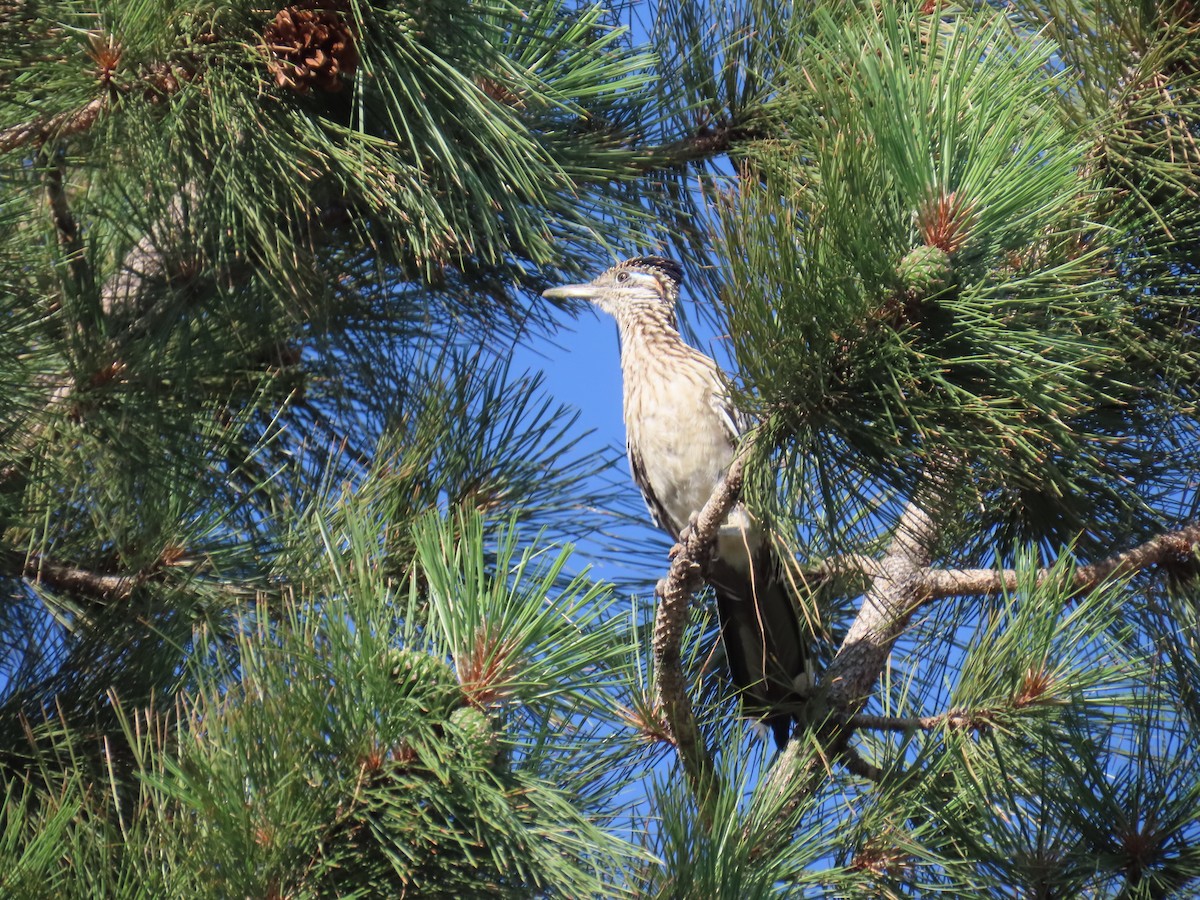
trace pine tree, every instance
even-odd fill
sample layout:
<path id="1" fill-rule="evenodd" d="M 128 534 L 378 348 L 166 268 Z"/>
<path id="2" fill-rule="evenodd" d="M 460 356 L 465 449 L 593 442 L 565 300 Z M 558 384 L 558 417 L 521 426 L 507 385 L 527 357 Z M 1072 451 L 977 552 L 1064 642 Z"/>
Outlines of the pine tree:
<path id="1" fill-rule="evenodd" d="M 18 0 L 0 5 L 0 576 L 1 893 L 7 896 L 912 896 L 1185 897 L 1200 884 L 1200 776 L 1195 544 L 1200 221 L 1200 19 L 1191 2 L 947 4 L 663 0 L 654 10 L 567 3 L 333 0 L 272 7 L 244 3 Z M 739 404 L 758 424 L 682 550 L 669 559 L 629 527 L 637 492 L 610 476 L 618 455 L 583 451 L 574 415 L 507 362 L 515 344 L 548 341 L 565 315 L 537 295 L 641 247 L 676 256 L 685 267 L 688 330 L 724 334 Z M 819 672 L 790 743 L 777 755 L 750 729 L 722 672 L 711 601 L 694 578 L 722 512 L 740 497 L 775 527 L 813 637 Z M 608 551 L 642 574 L 626 586 L 594 579 L 586 562 Z"/>

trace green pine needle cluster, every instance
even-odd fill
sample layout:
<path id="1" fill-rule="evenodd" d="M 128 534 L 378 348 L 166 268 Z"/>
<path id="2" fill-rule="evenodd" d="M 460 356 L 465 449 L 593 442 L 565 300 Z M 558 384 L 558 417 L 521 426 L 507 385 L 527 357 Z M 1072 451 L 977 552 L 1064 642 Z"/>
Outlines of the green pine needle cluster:
<path id="1" fill-rule="evenodd" d="M 852 487 L 862 477 L 902 487 L 935 454 L 953 456 L 970 469 L 988 517 L 967 526 L 980 536 L 999 526 L 1012 537 L 1055 545 L 1075 539 L 1083 528 L 1117 531 L 1156 519 L 1153 497 L 1131 504 L 1127 483 L 1143 485 L 1148 494 L 1173 476 L 1174 448 L 1146 444 L 1138 435 L 1172 429 L 1177 414 L 1188 410 L 1174 381 L 1155 376 L 1149 360 L 1195 361 L 1190 310 L 1120 277 L 1127 261 L 1164 234 L 1148 223 L 1126 228 L 1132 210 L 1086 156 L 1099 135 L 1094 122 L 1071 122 L 1066 75 L 1051 64 L 1058 50 L 1046 39 L 1013 36 L 1002 18 L 908 15 L 889 6 L 881 16 L 867 9 L 846 19 L 818 16 L 814 34 L 797 52 L 791 109 L 780 98 L 781 135 L 750 151 L 740 191 L 715 207 L 726 266 L 728 327 L 750 403 L 765 422 L 765 443 L 777 447 L 789 472 L 816 466 L 793 500 L 802 505 Z M 921 245 L 940 249 L 947 259 L 935 275 L 923 270 L 910 248 Z M 953 270 L 955 291 L 925 293 L 943 282 Z"/>
<path id="2" fill-rule="evenodd" d="M 612 596 L 583 577 L 562 574 L 569 552 L 533 545 L 520 550 L 515 529 L 486 533 L 478 516 L 426 517 L 415 536 L 417 560 L 406 581 L 346 560 L 332 544 L 360 551 L 369 531 L 364 509 L 346 509 L 353 529 L 332 537 L 325 587 L 284 599 L 259 597 L 234 633 L 196 632 L 197 658 L 171 708 L 138 710 L 110 697 L 119 730 L 94 749 L 52 717 L 32 728 L 30 750 L 47 759 L 70 756 L 82 768 L 53 801 L 36 791 L 50 769 L 9 782 L 10 810 L 37 801 L 37 813 L 6 820 L 8 846 L 22 846 L 32 833 L 27 864 L 5 874 L 6 891 L 38 883 L 66 897 L 92 892 L 122 897 L 136 883 L 143 896 L 320 893 L 372 896 L 410 891 L 523 894 L 528 889 L 606 894 L 614 874 L 640 861 L 639 850 L 600 827 L 615 809 L 616 790 L 641 771 L 638 756 L 614 754 L 604 738 L 580 729 L 566 742 L 556 738 L 565 721 L 606 715 L 606 686 L 621 679 L 626 653 L 620 620 L 607 614 Z M 190 849 L 185 857 L 162 858 L 167 836 Z M 88 868 L 59 868 L 63 853 L 92 860 Z M 44 823 L 60 814 L 68 818 L 51 832 Z M 98 789 L 85 789 L 89 764 Z M 593 777 L 602 758 L 607 779 Z"/>

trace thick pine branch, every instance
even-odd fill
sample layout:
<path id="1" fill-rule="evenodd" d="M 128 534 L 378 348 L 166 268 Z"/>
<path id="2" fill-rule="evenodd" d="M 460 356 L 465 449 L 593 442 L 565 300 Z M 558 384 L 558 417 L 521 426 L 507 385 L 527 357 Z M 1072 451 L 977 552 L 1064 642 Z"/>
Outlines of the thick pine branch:
<path id="1" fill-rule="evenodd" d="M 946 489 L 945 471 L 930 470 L 903 512 L 886 553 L 842 645 L 826 673 L 823 688 L 830 713 L 816 731 L 820 754 L 801 756 L 806 742 L 791 740 L 770 773 L 768 790 L 790 798 L 789 812 L 817 790 L 823 778 L 828 759 L 838 756 L 847 761 L 848 740 L 853 730 L 850 718 L 863 707 L 897 639 L 902 635 L 912 614 L 923 598 L 923 573 L 930 563 L 938 532 L 936 522 L 927 510 L 942 508 Z M 786 840 L 788 836 L 779 833 L 778 840 Z"/>
<path id="2" fill-rule="evenodd" d="M 938 509 L 946 487 L 941 475 L 933 474 L 926 480 L 924 493 L 906 507 L 887 553 L 881 561 L 858 556 L 839 559 L 834 568 L 842 572 L 857 570 L 873 578 L 862 607 L 824 679 L 833 713 L 820 730 L 819 740 L 825 751 L 840 754 L 849 769 L 863 775 L 861 763 L 846 755 L 846 741 L 856 727 L 899 731 L 981 727 L 986 724 L 986 713 L 954 710 L 932 717 L 884 717 L 863 715 L 860 711 L 879 675 L 888 653 L 914 613 L 923 604 L 942 595 L 989 594 L 1017 590 L 1019 578 L 1014 570 L 946 570 L 929 568 L 930 553 L 937 536 L 937 526 L 925 508 Z M 1200 523 L 1158 536 L 1134 548 L 1076 570 L 1072 583 L 1076 590 L 1087 590 L 1109 579 L 1129 576 L 1145 568 L 1192 553 L 1200 539 Z M 800 742 L 792 741 L 770 776 L 797 801 L 815 789 L 821 772 L 814 764 L 798 767 Z M 1038 583 L 1056 577 L 1051 569 L 1039 570 Z"/>
<path id="3" fill-rule="evenodd" d="M 26 579 L 53 589 L 85 596 L 98 601 L 124 600 L 128 598 L 138 584 L 145 580 L 145 576 L 102 573 L 76 566 L 57 562 L 36 554 L 30 555 L 17 551 L 9 550 L 2 553 L 7 577 Z"/>
<path id="4" fill-rule="evenodd" d="M 866 716 L 856 711 L 863 707 L 896 640 L 902 635 L 912 614 L 924 603 L 941 596 L 1016 590 L 1018 574 L 1012 570 L 942 570 L 928 567 L 939 529 L 926 508 L 938 509 L 945 494 L 945 475 L 931 472 L 918 495 L 904 510 L 886 555 L 878 561 L 864 556 L 843 557 L 822 565 L 821 570 L 861 574 L 872 579 L 863 604 L 825 677 L 830 706 L 837 712 L 822 731 L 822 746 L 834 753 L 844 753 L 849 732 L 860 727 L 899 730 L 964 727 L 972 721 L 971 713 L 955 710 L 933 717 L 907 718 Z M 744 462 L 740 456 L 704 507 L 694 527 L 677 550 L 667 577 L 658 584 L 659 599 L 654 640 L 658 693 L 673 737 L 697 795 L 702 797 L 713 770 L 711 757 L 696 727 L 683 670 L 680 648 L 692 597 L 702 583 L 702 573 L 719 526 L 740 495 Z M 1132 549 L 1077 570 L 1072 584 L 1078 589 L 1088 589 L 1110 578 L 1124 576 L 1192 551 L 1200 538 L 1200 523 L 1162 535 Z M 790 770 L 799 756 L 800 742 L 792 742 L 776 767 L 776 774 Z M 1053 577 L 1049 568 L 1039 571 L 1038 581 Z"/>
<path id="5" fill-rule="evenodd" d="M 733 461 L 724 479 L 709 498 L 692 527 L 673 551 L 672 563 L 667 576 L 657 584 L 658 601 L 653 644 L 655 658 L 656 688 L 671 735 L 679 753 L 693 790 L 703 809 L 708 809 L 718 784 L 711 754 L 698 730 L 687 689 L 687 679 L 682 667 L 681 644 L 687 625 L 692 598 L 703 582 L 702 575 L 706 568 L 719 527 L 739 499 L 743 481 L 744 452 Z"/>
<path id="6" fill-rule="evenodd" d="M 895 642 L 902 634 L 911 616 L 925 595 L 925 572 L 932 558 L 932 549 L 938 534 L 937 525 L 928 510 L 941 508 L 946 486 L 944 472 L 931 471 L 902 514 L 889 547 L 863 599 L 862 605 L 826 675 L 831 705 L 840 711 L 856 711 L 865 703 Z"/>

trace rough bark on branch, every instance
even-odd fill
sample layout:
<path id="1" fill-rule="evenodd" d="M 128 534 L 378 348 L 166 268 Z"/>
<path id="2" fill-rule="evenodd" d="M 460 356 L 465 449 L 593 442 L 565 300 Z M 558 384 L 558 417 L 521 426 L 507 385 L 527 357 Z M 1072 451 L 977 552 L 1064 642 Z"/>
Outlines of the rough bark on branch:
<path id="1" fill-rule="evenodd" d="M 740 497 L 743 479 L 744 455 L 739 455 L 731 465 L 724 479 L 708 500 L 690 531 L 684 535 L 674 554 L 668 575 L 657 584 L 658 602 L 653 642 L 657 694 L 667 723 L 693 790 L 703 809 L 707 806 L 706 800 L 717 786 L 717 777 L 711 756 L 696 725 L 682 666 L 681 644 L 688 622 L 690 605 L 695 592 L 703 583 L 702 575 L 720 526 Z"/>
<path id="2" fill-rule="evenodd" d="M 850 719 L 864 706 L 892 648 L 924 596 L 925 578 L 939 530 L 929 511 L 943 508 L 947 486 L 947 472 L 943 469 L 930 469 L 901 515 L 884 557 L 875 563 L 875 573 L 859 611 L 835 657 L 824 676 L 820 694 L 827 706 L 827 714 L 814 735 L 821 752 L 814 755 L 805 752 L 806 741 L 791 740 L 770 772 L 768 790 L 789 798 L 786 808 L 790 813 L 816 791 L 826 771 L 821 761 L 839 756 L 846 763 L 856 755 L 847 742 L 854 729 Z"/>
<path id="3" fill-rule="evenodd" d="M 0 153 L 5 153 L 23 146 L 39 145 L 51 138 L 61 137 L 85 131 L 91 127 L 108 104 L 107 96 L 100 96 L 82 107 L 51 116 L 35 118 L 31 121 L 12 126 L 0 132 Z"/>
<path id="4" fill-rule="evenodd" d="M 927 510 L 941 508 L 945 489 L 945 473 L 931 471 L 903 512 L 887 551 L 863 599 L 862 605 L 826 675 L 830 705 L 841 713 L 850 714 L 859 710 L 865 703 L 895 642 L 903 632 L 913 612 L 924 598 L 926 583 L 925 575 L 932 558 L 932 549 L 938 534 L 937 524 Z"/>
<path id="5" fill-rule="evenodd" d="M 966 730 L 978 728 L 987 718 L 988 714 L 955 709 L 938 715 L 919 717 L 904 717 L 872 715 L 857 713 L 849 718 L 849 727 L 883 731 L 908 732 L 917 730 L 930 731 L 946 726 L 952 729 Z"/>
<path id="6" fill-rule="evenodd" d="M 1159 535 L 1135 547 L 1094 563 L 1076 568 L 1071 584 L 1077 590 L 1088 590 L 1108 579 L 1124 577 L 1146 568 L 1183 557 L 1191 557 L 1200 541 L 1200 523 L 1192 523 L 1184 528 Z M 932 599 L 949 596 L 991 595 L 1018 590 L 1018 574 L 1015 570 L 973 569 L 928 569 L 925 573 L 927 598 Z M 1055 576 L 1051 569 L 1044 568 L 1037 572 L 1036 579 L 1039 584 Z"/>
<path id="7" fill-rule="evenodd" d="M 836 578 L 855 577 L 870 581 L 882 572 L 882 564 L 880 560 L 866 554 L 854 553 L 840 555 L 827 558 L 814 565 L 804 567 L 801 571 L 805 578 L 817 583 Z"/>
<path id="8" fill-rule="evenodd" d="M 818 729 L 817 740 L 829 755 L 840 755 L 849 769 L 865 775 L 864 761 L 857 761 L 846 742 L 855 728 L 895 730 L 931 730 L 942 727 L 975 728 L 986 722 L 986 714 L 955 709 L 936 716 L 904 718 L 863 715 L 860 711 L 872 691 L 893 644 L 903 632 L 913 613 L 929 600 L 948 595 L 991 594 L 1018 588 L 1015 570 L 965 570 L 929 568 L 932 549 L 938 535 L 936 523 L 926 510 L 943 508 L 946 473 L 930 472 L 924 485 L 904 511 L 886 555 L 879 560 L 853 555 L 822 563 L 821 571 L 870 576 L 871 583 L 859 612 L 823 681 L 831 716 Z M 1071 586 L 1084 591 L 1112 578 L 1128 576 L 1147 567 L 1194 554 L 1200 541 L 1200 523 L 1157 536 L 1135 547 L 1075 570 Z M 801 762 L 800 741 L 792 741 L 770 774 L 776 790 L 790 794 L 795 804 L 814 789 L 822 769 Z M 1051 569 L 1041 569 L 1036 576 L 1039 582 L 1057 576 Z"/>
<path id="9" fill-rule="evenodd" d="M 38 555 L 27 555 L 18 551 L 4 551 L 6 574 L 12 577 L 21 578 L 56 589 L 83 595 L 94 599 L 107 601 L 127 599 L 141 580 L 136 576 L 99 573 L 84 568 L 58 563 Z"/>

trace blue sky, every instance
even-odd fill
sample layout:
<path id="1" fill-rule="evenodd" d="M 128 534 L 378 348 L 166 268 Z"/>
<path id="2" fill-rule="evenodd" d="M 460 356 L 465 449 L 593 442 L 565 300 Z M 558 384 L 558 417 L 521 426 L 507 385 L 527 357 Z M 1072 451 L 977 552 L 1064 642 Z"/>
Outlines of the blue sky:
<path id="1" fill-rule="evenodd" d="M 551 338 L 538 337 L 518 344 L 513 351 L 512 374 L 539 371 L 545 374 L 545 389 L 556 401 L 579 411 L 576 433 L 591 432 L 581 441 L 580 451 L 612 448 L 619 457 L 611 475 L 614 483 L 626 485 L 637 509 L 641 504 L 624 458 L 625 434 L 622 409 L 622 388 L 616 323 L 611 318 L 588 309 L 575 316 L 561 310 L 553 313 L 560 330 Z M 585 542 L 579 546 L 572 568 L 581 569 L 585 565 L 592 565 L 592 575 L 607 580 L 646 580 L 651 583 L 662 574 L 632 569 L 608 555 L 593 552 Z"/>
<path id="2" fill-rule="evenodd" d="M 554 314 L 561 330 L 553 339 L 537 339 L 517 345 L 513 357 L 514 372 L 541 370 L 546 374 L 548 390 L 560 401 L 580 411 L 580 429 L 596 431 L 587 441 L 589 449 L 610 444 L 623 448 L 625 438 L 621 407 L 622 393 L 616 325 L 611 318 L 586 310 L 576 317 L 560 310 Z"/>

